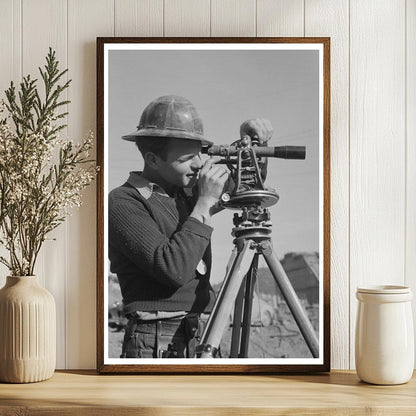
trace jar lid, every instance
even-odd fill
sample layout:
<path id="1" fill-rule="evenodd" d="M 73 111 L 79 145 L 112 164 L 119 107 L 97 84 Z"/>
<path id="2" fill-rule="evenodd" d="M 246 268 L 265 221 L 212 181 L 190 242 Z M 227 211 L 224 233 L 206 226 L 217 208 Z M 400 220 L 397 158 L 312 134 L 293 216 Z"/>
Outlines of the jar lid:
<path id="1" fill-rule="evenodd" d="M 383 294 L 403 294 L 410 293 L 411 289 L 410 288 L 406 286 L 392 285 L 373 285 L 375 286 L 362 287 L 358 287 L 357 290 L 358 293 Z"/>

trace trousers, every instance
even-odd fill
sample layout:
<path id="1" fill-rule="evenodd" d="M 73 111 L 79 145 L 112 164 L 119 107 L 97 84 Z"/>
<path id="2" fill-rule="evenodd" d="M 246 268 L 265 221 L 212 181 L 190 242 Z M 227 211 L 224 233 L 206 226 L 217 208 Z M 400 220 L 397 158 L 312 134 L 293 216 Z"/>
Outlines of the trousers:
<path id="1" fill-rule="evenodd" d="M 198 314 L 191 313 L 182 318 L 167 319 L 146 321 L 140 320 L 134 317 L 130 318 L 126 327 L 123 342 L 121 358 L 194 358 L 196 346 L 203 331 L 204 325 L 204 321 L 200 319 Z"/>

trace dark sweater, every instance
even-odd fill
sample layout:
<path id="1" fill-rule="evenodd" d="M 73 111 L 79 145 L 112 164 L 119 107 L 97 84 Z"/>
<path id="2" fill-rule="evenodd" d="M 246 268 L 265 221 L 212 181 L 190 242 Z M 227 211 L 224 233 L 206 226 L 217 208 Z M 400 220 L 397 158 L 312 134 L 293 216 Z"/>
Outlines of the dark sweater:
<path id="1" fill-rule="evenodd" d="M 214 293 L 209 282 L 211 263 L 211 253 L 210 240 L 212 228 L 189 216 L 194 206 L 194 198 L 173 198 L 153 193 L 146 199 L 128 182 L 109 193 L 109 256 L 111 263 L 111 271 L 117 274 L 122 292 L 125 314 L 137 311 L 178 311 L 211 312 L 214 301 Z M 196 269 L 202 258 L 207 266 L 207 273 L 201 276 Z"/>

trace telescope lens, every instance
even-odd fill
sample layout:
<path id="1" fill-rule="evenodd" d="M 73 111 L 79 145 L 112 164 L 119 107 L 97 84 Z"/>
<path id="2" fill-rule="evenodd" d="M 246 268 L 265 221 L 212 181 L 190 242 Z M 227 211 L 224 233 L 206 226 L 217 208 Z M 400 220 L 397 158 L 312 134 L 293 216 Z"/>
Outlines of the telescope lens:
<path id="1" fill-rule="evenodd" d="M 274 156 L 275 157 L 287 159 L 305 159 L 306 155 L 306 151 L 304 146 L 277 146 L 279 147 L 275 147 Z"/>
<path id="2" fill-rule="evenodd" d="M 270 147 L 254 146 L 250 149 L 253 149 L 258 157 L 271 157 L 287 159 L 305 159 L 306 155 L 306 150 L 305 146 L 284 146 Z M 224 157 L 231 156 L 237 156 L 239 149 L 235 146 L 213 145 L 209 147 L 203 147 L 200 153 L 207 154 L 214 156 L 220 156 Z M 243 159 L 247 158 L 248 153 L 249 151 L 243 148 Z"/>

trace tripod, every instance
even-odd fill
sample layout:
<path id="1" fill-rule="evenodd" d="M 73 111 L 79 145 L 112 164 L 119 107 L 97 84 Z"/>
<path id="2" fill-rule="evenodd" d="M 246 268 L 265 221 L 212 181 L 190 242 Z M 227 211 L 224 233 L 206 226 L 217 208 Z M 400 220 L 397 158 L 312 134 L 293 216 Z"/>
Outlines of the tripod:
<path id="1" fill-rule="evenodd" d="M 260 205 L 242 206 L 242 215 L 234 214 L 234 226 L 232 234 L 235 238 L 234 247 L 228 264 L 225 278 L 197 350 L 197 358 L 215 358 L 224 332 L 232 311 L 233 303 L 235 304 L 230 358 L 247 357 L 251 322 L 251 315 L 254 286 L 257 275 L 257 268 L 259 255 L 263 256 L 310 350 L 313 357 L 319 357 L 319 343 L 313 327 L 292 286 L 289 279 L 272 247 L 271 240 L 271 231 L 270 212 Z M 274 195 L 266 191 L 254 191 L 255 199 L 273 199 Z M 251 196 L 254 192 L 246 192 Z"/>

